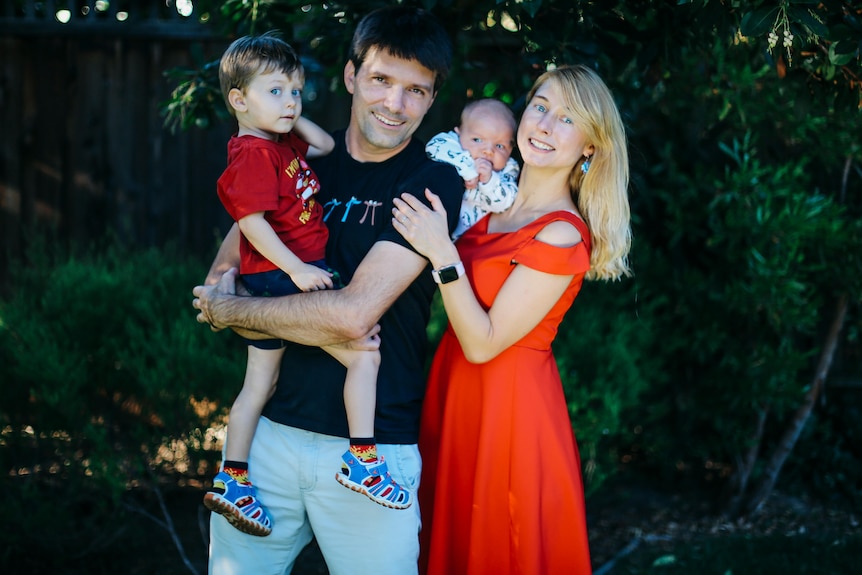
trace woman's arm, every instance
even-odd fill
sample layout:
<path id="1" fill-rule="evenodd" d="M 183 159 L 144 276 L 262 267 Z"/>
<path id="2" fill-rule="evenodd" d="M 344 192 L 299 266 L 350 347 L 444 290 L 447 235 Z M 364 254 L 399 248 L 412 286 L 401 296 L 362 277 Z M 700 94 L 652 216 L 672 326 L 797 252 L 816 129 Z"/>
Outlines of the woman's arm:
<path id="1" fill-rule="evenodd" d="M 487 311 L 480 305 L 466 276 L 439 287 L 449 320 L 468 360 L 474 363 L 486 363 L 518 341 L 539 324 L 563 294 L 573 277 L 551 274 L 518 265 L 503 285 L 491 308 Z M 445 212 L 436 196 L 428 192 L 433 211 L 409 194 L 403 194 L 403 200 L 396 199 L 393 225 L 415 249 L 429 258 L 435 270 L 459 261 L 456 247 L 446 235 Z M 537 239 L 553 245 L 573 245 L 582 240 L 576 228 L 565 222 L 552 222 L 537 235 Z"/>

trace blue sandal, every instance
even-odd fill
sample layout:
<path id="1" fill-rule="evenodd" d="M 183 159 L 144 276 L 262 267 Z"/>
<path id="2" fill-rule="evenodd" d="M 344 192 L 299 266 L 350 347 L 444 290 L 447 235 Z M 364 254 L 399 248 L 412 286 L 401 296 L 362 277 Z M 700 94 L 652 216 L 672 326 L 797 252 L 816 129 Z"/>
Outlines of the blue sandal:
<path id="1" fill-rule="evenodd" d="M 348 450 L 342 457 L 343 463 L 341 471 L 337 473 L 335 477 L 339 483 L 352 490 L 363 494 L 376 503 L 392 509 L 405 509 L 411 506 L 413 497 L 410 491 L 399 486 L 388 472 L 388 467 L 382 456 L 374 463 L 364 464 Z"/>
<path id="2" fill-rule="evenodd" d="M 272 528 L 272 523 L 266 511 L 257 499 L 255 489 L 251 483 L 240 483 L 227 473 L 222 471 L 217 474 L 213 481 L 213 488 L 204 496 L 204 505 L 213 512 L 223 515 L 228 522 L 240 531 L 251 535 L 264 537 L 270 535 Z"/>

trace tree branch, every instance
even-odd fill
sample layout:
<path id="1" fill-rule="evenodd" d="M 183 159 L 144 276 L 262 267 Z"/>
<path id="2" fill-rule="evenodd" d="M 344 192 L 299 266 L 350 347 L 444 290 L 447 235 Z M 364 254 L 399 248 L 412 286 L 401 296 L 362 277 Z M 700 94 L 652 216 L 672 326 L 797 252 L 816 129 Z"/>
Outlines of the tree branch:
<path id="1" fill-rule="evenodd" d="M 801 404 L 788 425 L 766 466 L 763 477 L 752 495 L 747 501 L 742 511 L 746 514 L 756 512 L 770 495 L 782 467 L 793 448 L 812 411 L 816 401 L 823 387 L 831 365 L 848 308 L 848 296 L 844 294 L 839 297 L 832 323 L 829 330 L 813 381 Z"/>

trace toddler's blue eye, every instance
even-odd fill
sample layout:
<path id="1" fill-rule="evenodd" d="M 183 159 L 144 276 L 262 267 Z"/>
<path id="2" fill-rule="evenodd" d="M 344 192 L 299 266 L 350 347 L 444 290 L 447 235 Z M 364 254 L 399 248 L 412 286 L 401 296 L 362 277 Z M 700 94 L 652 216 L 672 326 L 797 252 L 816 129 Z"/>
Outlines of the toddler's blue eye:
<path id="1" fill-rule="evenodd" d="M 277 96 L 281 94 L 281 89 L 277 88 L 273 88 L 271 91 L 272 94 Z"/>

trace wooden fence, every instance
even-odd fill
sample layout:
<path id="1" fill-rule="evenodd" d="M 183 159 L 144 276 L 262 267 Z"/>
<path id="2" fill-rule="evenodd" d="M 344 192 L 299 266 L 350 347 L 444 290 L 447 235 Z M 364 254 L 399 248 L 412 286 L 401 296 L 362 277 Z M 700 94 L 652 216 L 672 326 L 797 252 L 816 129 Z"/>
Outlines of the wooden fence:
<path id="1" fill-rule="evenodd" d="M 10 258 L 23 256 L 30 233 L 50 231 L 53 238 L 66 244 L 90 242 L 111 229 L 121 241 L 134 246 L 162 245 L 172 240 L 183 250 L 208 255 L 229 222 L 215 195 L 215 181 L 225 166 L 225 144 L 232 128 L 227 125 L 173 134 L 164 127 L 160 107 L 173 88 L 163 75 L 169 68 L 195 65 L 190 54 L 192 46 L 207 60 L 217 59 L 228 43 L 214 28 L 181 16 L 173 6 L 141 0 L 109 3 L 110 9 L 98 10 L 108 3 L 86 2 L 5 2 L 0 12 L 0 242 L 0 286 L 5 281 Z"/>

